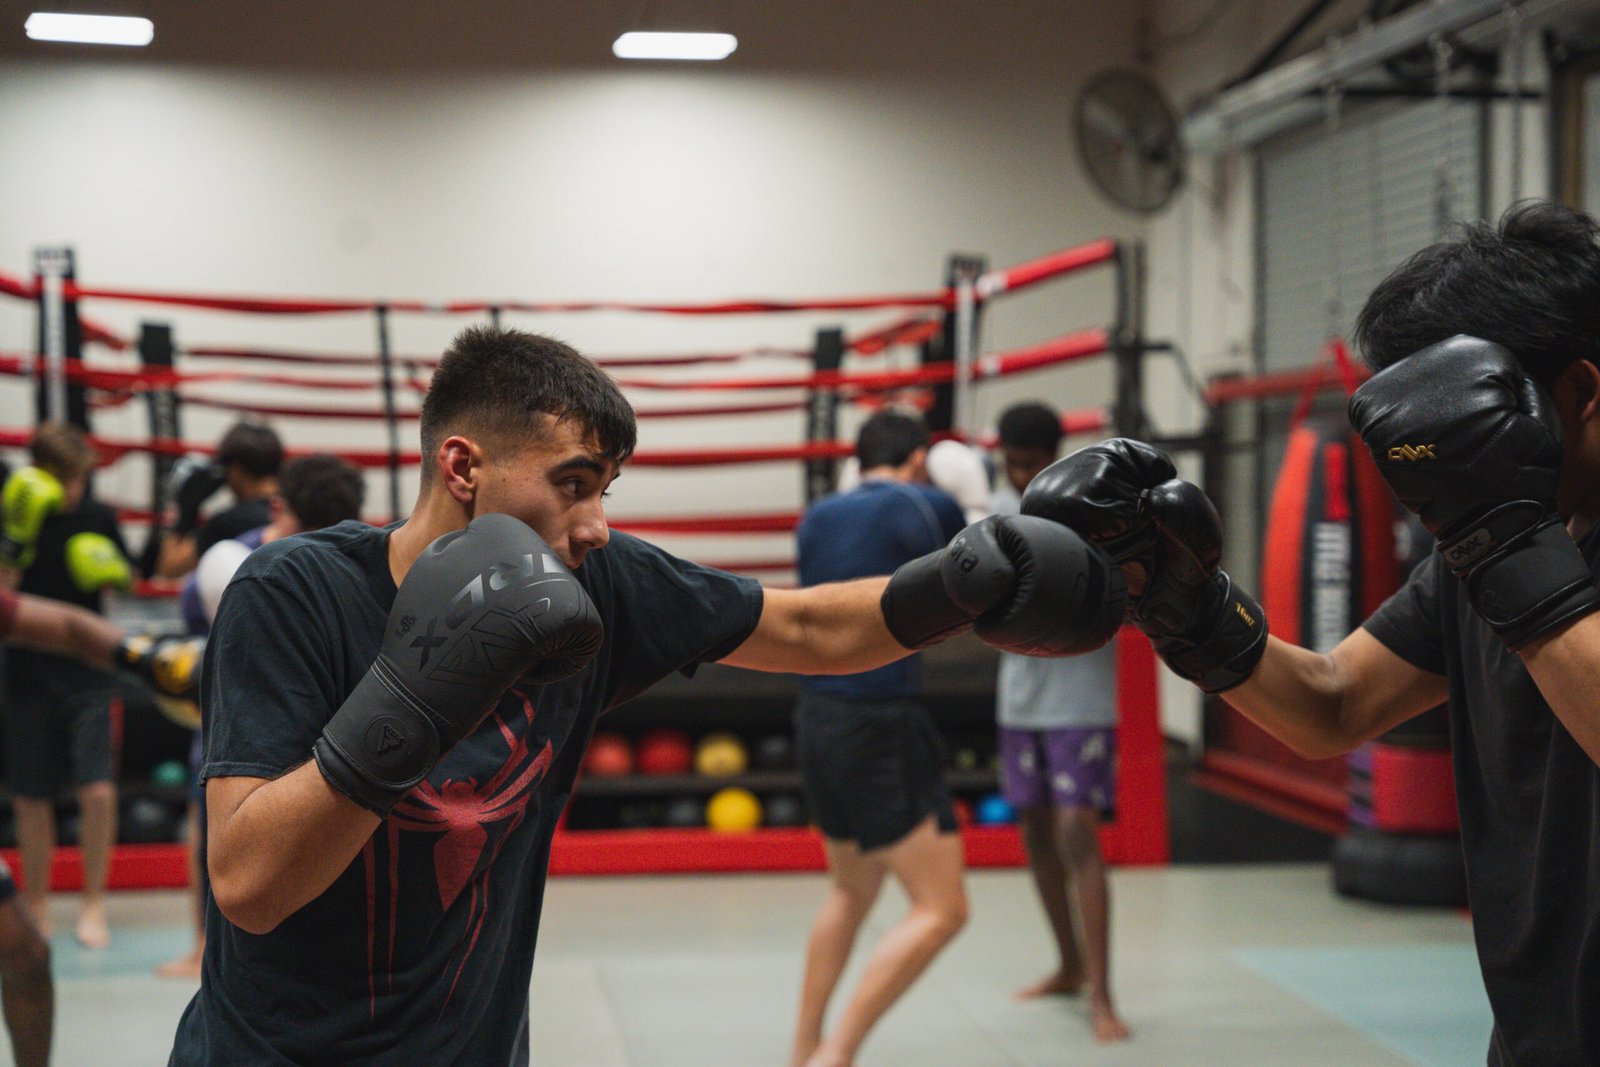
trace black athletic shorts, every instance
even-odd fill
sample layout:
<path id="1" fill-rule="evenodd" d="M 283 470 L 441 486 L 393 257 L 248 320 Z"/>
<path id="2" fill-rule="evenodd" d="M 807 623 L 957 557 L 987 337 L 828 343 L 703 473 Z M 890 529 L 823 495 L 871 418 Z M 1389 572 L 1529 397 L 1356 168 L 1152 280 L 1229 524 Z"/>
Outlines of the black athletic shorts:
<path id="1" fill-rule="evenodd" d="M 796 706 L 794 717 L 799 762 L 810 807 L 825 838 L 854 842 L 865 852 L 897 843 L 933 813 L 942 832 L 955 832 L 957 825 L 943 771 L 943 745 L 926 707 L 914 699 L 852 700 L 804 691 Z"/>
<path id="2" fill-rule="evenodd" d="M 74 787 L 114 780 L 116 759 L 120 745 L 122 707 L 109 675 L 89 669 L 76 660 L 56 656 L 20 655 L 13 650 L 8 659 L 7 699 L 4 707 L 7 773 L 13 793 L 31 799 L 53 799 L 69 784 Z"/>

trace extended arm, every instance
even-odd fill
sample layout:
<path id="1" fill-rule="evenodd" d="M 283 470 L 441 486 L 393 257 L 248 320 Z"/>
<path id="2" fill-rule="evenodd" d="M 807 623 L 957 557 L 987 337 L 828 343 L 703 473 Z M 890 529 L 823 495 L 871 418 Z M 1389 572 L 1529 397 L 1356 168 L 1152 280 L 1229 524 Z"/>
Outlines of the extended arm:
<path id="1" fill-rule="evenodd" d="M 1363 629 L 1357 629 L 1329 653 L 1321 654 L 1270 637 L 1260 663 L 1245 682 L 1224 692 L 1224 699 L 1301 755 L 1312 759 L 1339 755 L 1446 700 L 1447 679 L 1409 664 Z"/>
<path id="2" fill-rule="evenodd" d="M 912 650 L 897 641 L 888 628 L 880 604 L 889 579 L 880 577 L 818 585 L 803 589 L 767 589 L 764 595 L 762 612 L 754 632 L 722 663 L 754 670 L 814 674 L 845 674 L 873 669 L 909 655 Z"/>

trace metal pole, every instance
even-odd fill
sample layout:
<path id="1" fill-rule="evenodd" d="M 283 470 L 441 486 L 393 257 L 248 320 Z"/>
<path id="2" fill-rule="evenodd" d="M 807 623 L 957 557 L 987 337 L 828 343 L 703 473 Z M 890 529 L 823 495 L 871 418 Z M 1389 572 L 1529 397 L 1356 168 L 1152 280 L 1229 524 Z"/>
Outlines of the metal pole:
<path id="1" fill-rule="evenodd" d="M 376 309 L 378 348 L 384 406 L 389 442 L 389 475 L 390 521 L 400 518 L 400 445 L 394 381 L 394 365 L 389 333 L 389 308 L 385 305 L 378 305 Z"/>
<path id="2" fill-rule="evenodd" d="M 45 248 L 34 251 L 35 274 L 39 293 L 39 390 L 37 408 L 38 421 L 69 420 L 65 367 L 67 341 L 65 283 L 74 273 L 73 252 L 66 248 Z"/>
<path id="3" fill-rule="evenodd" d="M 836 440 L 838 432 L 838 390 L 831 386 L 815 386 L 808 392 L 807 405 L 806 440 L 808 444 L 830 443 Z M 806 503 L 811 503 L 833 492 L 836 487 L 836 461 L 826 456 L 806 460 L 804 471 L 804 488 Z M 839 327 L 816 331 L 813 353 L 813 370 L 818 373 L 835 372 L 841 368 L 844 349 L 844 333 Z"/>

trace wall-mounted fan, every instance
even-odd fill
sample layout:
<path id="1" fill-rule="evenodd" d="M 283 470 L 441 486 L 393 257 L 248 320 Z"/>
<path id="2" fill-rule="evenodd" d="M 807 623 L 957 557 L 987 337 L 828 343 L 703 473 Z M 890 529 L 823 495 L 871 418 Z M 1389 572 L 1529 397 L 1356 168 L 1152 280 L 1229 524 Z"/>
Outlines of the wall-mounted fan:
<path id="1" fill-rule="evenodd" d="M 1085 85 L 1078 98 L 1075 118 L 1077 143 L 1086 169 L 1100 190 L 1116 204 L 1141 212 L 1154 212 L 1166 205 L 1182 182 L 1185 159 L 1176 114 L 1159 87 L 1146 76 L 1135 71 L 1117 69 L 1098 74 Z"/>

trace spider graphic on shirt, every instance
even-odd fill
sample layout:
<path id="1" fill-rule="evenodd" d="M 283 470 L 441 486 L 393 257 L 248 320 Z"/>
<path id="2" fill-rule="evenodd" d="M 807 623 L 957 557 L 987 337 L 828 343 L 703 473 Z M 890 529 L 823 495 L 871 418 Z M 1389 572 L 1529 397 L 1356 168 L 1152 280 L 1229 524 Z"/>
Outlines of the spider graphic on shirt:
<path id="1" fill-rule="evenodd" d="M 535 752 L 530 744 L 531 727 L 536 711 L 530 698 L 514 689 L 490 715 L 509 751 L 501 768 L 481 784 L 475 778 L 445 779 L 437 786 L 426 780 L 402 797 L 386 818 L 388 914 L 386 974 L 392 985 L 396 926 L 398 922 L 400 833 L 437 834 L 432 855 L 441 912 L 448 912 L 469 888 L 466 930 L 440 1011 L 442 1017 L 477 943 L 489 910 L 489 880 L 487 875 L 509 837 L 523 821 L 534 787 L 550 769 L 554 751 L 548 739 Z M 378 861 L 375 837 L 363 849 L 368 891 L 368 964 L 371 1007 L 376 1012 L 377 972 L 375 961 L 378 915 L 377 887 Z M 520 705 L 509 713 L 522 716 L 521 730 L 514 729 L 505 711 L 514 701 Z"/>

